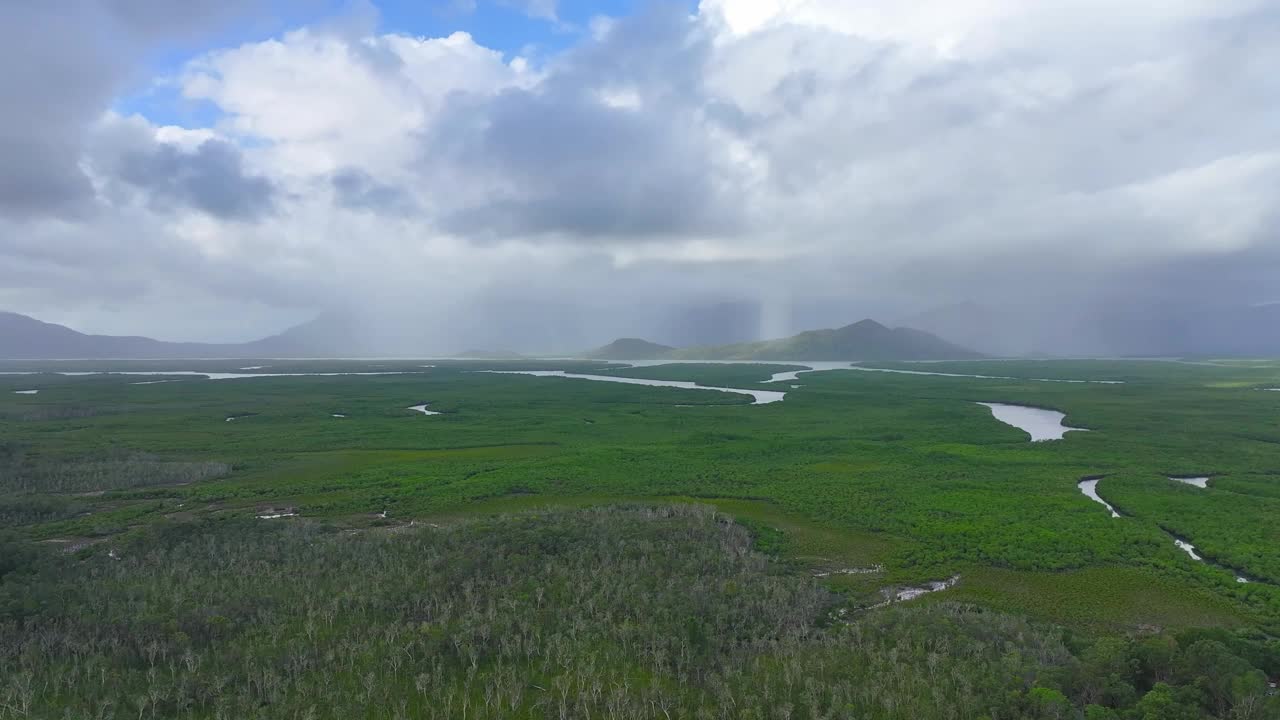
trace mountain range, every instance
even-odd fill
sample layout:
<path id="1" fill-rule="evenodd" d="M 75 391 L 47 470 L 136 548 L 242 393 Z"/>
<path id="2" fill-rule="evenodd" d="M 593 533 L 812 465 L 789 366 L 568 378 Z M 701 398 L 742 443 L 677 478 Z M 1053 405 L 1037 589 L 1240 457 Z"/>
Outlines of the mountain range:
<path id="1" fill-rule="evenodd" d="M 383 356 L 403 352 L 398 337 L 370 335 L 366 326 L 352 319 L 326 315 L 270 337 L 239 344 L 171 343 L 144 337 L 91 335 L 15 313 L 0 313 L 0 359 L 129 359 L 331 357 Z M 908 360 L 976 358 L 979 354 L 942 340 L 925 332 L 904 328 L 889 328 L 869 319 L 838 329 L 808 331 L 784 339 L 714 346 L 679 348 L 627 337 L 578 356 L 604 360 L 660 359 L 773 360 Z M 502 357 L 519 357 L 504 352 Z"/>
<path id="2" fill-rule="evenodd" d="M 16 313 L 0 312 L 0 359 L 133 359 L 144 358 L 167 359 L 188 358 L 318 357 L 325 354 L 319 343 L 318 329 L 310 323 L 298 326 L 280 334 L 252 342 L 236 344 L 182 343 L 167 342 L 139 336 L 116 336 L 84 334 L 61 325 L 47 323 Z"/>
<path id="3" fill-rule="evenodd" d="M 694 347 L 680 349 L 636 339 L 621 339 L 587 354 L 589 358 L 621 360 L 653 359 L 704 360 L 811 360 L 815 361 L 898 360 L 931 360 L 980 358 L 981 354 L 945 341 L 928 333 L 908 328 L 889 328 L 873 320 L 867 319 L 841 328 L 806 331 L 788 338 L 717 346 Z"/>
<path id="4" fill-rule="evenodd" d="M 202 357 L 207 351 L 207 346 L 193 343 L 165 343 L 144 337 L 89 335 L 83 334 L 61 325 L 45 323 L 30 317 L 13 313 L 0 313 L 0 356 L 10 359 L 67 358 L 109 358 Z"/>
<path id="5" fill-rule="evenodd" d="M 975 303 L 953 304 L 901 319 L 893 329 L 869 319 L 836 329 L 806 331 L 783 339 L 718 344 L 728 337 L 742 337 L 741 327 L 730 333 L 685 333 L 702 339 L 678 347 L 628 337 L 576 356 L 607 360 L 649 359 L 870 360 L 911 360 L 969 358 L 981 356 L 1128 357 L 1159 356 L 1280 357 L 1280 304 L 1241 306 L 1107 301 L 1087 307 L 987 306 Z M 434 334 L 411 316 L 377 322 L 330 312 L 275 335 L 241 344 L 173 343 L 137 336 L 90 335 L 19 314 L 0 312 L 0 359 L 35 359 L 423 357 L 428 354 Z M 487 350 L 452 355 L 494 359 L 517 357 L 514 352 Z M 518 340 L 494 331 L 495 346 L 520 349 Z M 535 344 L 539 335 L 526 333 L 525 343 Z"/>

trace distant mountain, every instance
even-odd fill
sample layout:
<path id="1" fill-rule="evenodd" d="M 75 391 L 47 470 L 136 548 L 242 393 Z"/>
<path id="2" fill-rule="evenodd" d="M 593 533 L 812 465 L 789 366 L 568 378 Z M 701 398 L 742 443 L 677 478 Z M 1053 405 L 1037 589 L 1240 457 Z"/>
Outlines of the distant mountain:
<path id="1" fill-rule="evenodd" d="M 14 313 L 0 313 L 0 359 L 159 359 L 296 357 L 300 358 L 397 356 L 412 357 L 422 346 L 422 329 L 410 321 L 389 327 L 371 327 L 357 318 L 327 314 L 268 338 L 239 344 L 173 343 L 142 337 L 90 335 Z M 810 331 L 779 340 L 680 349 L 636 338 L 622 338 L 583 356 L 603 360 L 680 359 L 769 360 L 913 360 L 980 358 L 979 354 L 921 331 L 907 328 L 892 329 L 868 319 L 841 329 Z M 464 356 L 489 359 L 518 358 L 516 353 L 471 350 Z"/>
<path id="2" fill-rule="evenodd" d="M 324 313 L 311 320 L 288 329 L 278 334 L 249 343 L 220 346 L 224 352 L 233 352 L 242 357 L 333 357 L 338 355 L 356 357 L 366 354 L 365 344 L 357 344 L 356 339 L 361 338 L 364 326 L 355 318 L 333 313 Z M 371 355 L 380 354 L 377 350 L 366 352 Z"/>
<path id="3" fill-rule="evenodd" d="M 585 358 L 604 360 L 641 360 L 666 358 L 676 348 L 635 338 L 621 338 L 585 354 Z"/>
<path id="4" fill-rule="evenodd" d="M 0 312 L 0 358 L 8 359 L 91 358 L 95 359 L 136 358 L 214 357 L 222 346 L 193 343 L 167 343 L 144 337 L 89 335 L 77 332 L 61 325 L 46 323 L 27 316 L 14 313 Z"/>
<path id="5" fill-rule="evenodd" d="M 116 336 L 84 334 L 61 325 L 47 323 L 16 313 L 0 312 L 0 359 L 196 359 L 275 357 L 322 357 L 335 355 L 331 326 L 322 322 L 323 327 L 317 327 L 316 321 L 298 326 L 278 335 L 249 343 L 229 344 L 167 342 L 139 336 Z"/>
<path id="6" fill-rule="evenodd" d="M 929 333 L 908 328 L 890 328 L 868 319 L 842 328 L 810 331 L 782 339 L 713 347 L 691 348 L 675 351 L 669 355 L 674 359 L 739 360 L 873 360 L 933 360 L 979 358 L 980 354 L 945 341 Z"/>

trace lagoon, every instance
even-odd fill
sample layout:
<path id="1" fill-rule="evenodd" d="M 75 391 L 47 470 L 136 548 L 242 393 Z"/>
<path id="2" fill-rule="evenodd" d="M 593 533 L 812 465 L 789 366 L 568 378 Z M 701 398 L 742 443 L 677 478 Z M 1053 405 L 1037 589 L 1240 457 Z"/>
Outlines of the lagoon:
<path id="1" fill-rule="evenodd" d="M 1064 425 L 1065 414 L 1059 411 L 1011 404 L 979 402 L 978 404 L 989 408 L 996 420 L 1018 428 L 1030 434 L 1032 443 L 1063 439 L 1066 433 L 1072 431 L 1086 431 L 1080 428 L 1074 428 Z"/>

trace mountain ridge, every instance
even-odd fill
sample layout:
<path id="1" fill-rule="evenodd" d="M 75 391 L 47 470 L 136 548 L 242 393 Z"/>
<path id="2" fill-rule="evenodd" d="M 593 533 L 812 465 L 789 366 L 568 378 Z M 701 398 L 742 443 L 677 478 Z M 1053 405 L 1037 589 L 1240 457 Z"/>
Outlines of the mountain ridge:
<path id="1" fill-rule="evenodd" d="M 904 327 L 890 328 L 874 320 L 865 319 L 840 328 L 805 331 L 786 338 L 703 348 L 689 348 L 672 354 L 673 359 L 740 360 L 792 360 L 843 361 L 977 359 L 982 354 L 945 341 L 927 332 Z"/>
<path id="2" fill-rule="evenodd" d="M 666 359 L 679 360 L 804 360 L 822 361 L 974 359 L 984 357 L 981 353 L 947 342 L 927 332 L 906 327 L 890 328 L 869 318 L 840 328 L 805 331 L 786 338 L 715 346 L 675 348 L 635 338 L 621 338 L 581 356 L 589 359 L 634 360 Z"/>
<path id="3" fill-rule="evenodd" d="M 0 312 L 0 359 L 103 359 L 140 358 L 205 357 L 231 346 L 201 343 L 172 343 L 141 336 L 118 336 L 85 334 L 58 324 L 44 322 L 28 316 L 10 312 Z"/>
<path id="4" fill-rule="evenodd" d="M 245 343 L 174 343 L 141 336 L 92 335 L 16 313 L 0 312 L 0 359 L 19 360 L 66 359 L 218 359 L 268 357 L 297 357 L 302 358 L 377 356 L 388 339 L 367 334 L 356 319 L 326 314 L 268 337 Z M 621 338 L 580 356 L 585 358 L 607 360 L 673 359 L 690 360 L 907 360 L 978 358 L 982 355 L 919 330 L 908 328 L 889 328 L 869 318 L 841 328 L 806 331 L 787 338 L 727 345 L 677 348 L 636 338 Z M 342 347 L 334 346 L 335 328 L 347 339 Z"/>

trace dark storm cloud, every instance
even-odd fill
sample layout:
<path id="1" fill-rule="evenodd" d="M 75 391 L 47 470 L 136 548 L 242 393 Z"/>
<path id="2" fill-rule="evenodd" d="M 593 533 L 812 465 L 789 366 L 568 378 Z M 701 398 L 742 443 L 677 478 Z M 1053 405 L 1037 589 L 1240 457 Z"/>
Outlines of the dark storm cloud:
<path id="1" fill-rule="evenodd" d="M 121 155 L 115 170 L 120 180 L 144 191 L 153 205 L 159 208 L 191 207 L 222 219 L 239 220 L 255 220 L 273 210 L 277 192 L 274 184 L 268 179 L 248 173 L 245 169 L 240 149 L 225 141 L 210 139 L 203 142 L 190 152 L 169 144 L 157 143 L 143 149 L 130 150 Z"/>
<path id="2" fill-rule="evenodd" d="M 1274 279 L 1280 271 L 1280 236 L 1272 230 L 1258 237 L 1253 245 L 1232 250 L 1167 252 L 1161 257 L 1103 258 L 1067 247 L 1033 252 L 992 252 L 966 259 L 940 258 L 914 263 L 895 277 L 918 292 L 897 300 L 905 308 L 912 303 L 926 312 L 895 315 L 893 321 L 935 332 L 953 341 L 989 353 L 1007 355 L 1034 353 L 1082 356 L 1142 355 L 1171 356 L 1202 353 L 1272 355 L 1280 352 L 1280 294 Z"/>
<path id="3" fill-rule="evenodd" d="M 103 0 L 102 4 L 110 15 L 114 18 L 129 32 L 145 38 L 166 38 L 201 33 L 235 17 L 253 5 L 257 0 L 151 0 Z"/>
<path id="4" fill-rule="evenodd" d="M 83 208 L 91 196 L 92 188 L 79 167 L 81 137 L 87 124 L 108 104 L 126 70 L 106 39 L 93 31 L 89 23 L 101 20 L 101 16 L 80 18 L 75 2 L 60 10 L 50 3 L 22 0 L 0 3 L 0 93 L 6 107 L 0 118 L 0 214 L 21 217 L 70 212 Z"/>
<path id="5" fill-rule="evenodd" d="M 346 209 L 379 213 L 398 214 L 410 212 L 414 207 L 413 201 L 403 189 L 377 180 L 367 172 L 358 168 L 348 167 L 335 172 L 329 177 L 336 204 Z"/>
<path id="6" fill-rule="evenodd" d="M 74 142 L 66 138 L 0 137 L 0 157 L 5 158 L 0 165 L 0 214 L 20 218 L 47 215 L 73 215 L 83 213 L 94 190 L 78 166 L 79 149 Z"/>
<path id="7" fill-rule="evenodd" d="M 488 127 L 461 150 L 461 163 L 491 175 L 508 188 L 482 205 L 459 211 L 444 221 L 447 228 L 460 234 L 494 234 L 504 236 L 553 233 L 589 238 L 655 236 L 712 230 L 721 219 L 713 216 L 718 203 L 706 151 L 681 132 L 686 126 L 673 117 L 609 108 L 590 98 L 554 98 L 516 90 L 483 107 Z"/>
<path id="8" fill-rule="evenodd" d="M 10 0 L 0 3 L 0 94 L 6 107 L 0 117 L 0 216 L 18 219 L 46 216 L 71 216 L 84 214 L 92 200 L 93 188 L 79 165 L 88 128 L 130 82 L 135 63 L 145 52 L 175 36 L 187 37 L 221 23 L 249 6 L 247 0 L 199 0 L 179 3 L 168 0 Z"/>
<path id="9" fill-rule="evenodd" d="M 457 97 L 428 139 L 427 163 L 440 163 L 488 179 L 495 192 L 446 216 L 442 224 L 451 232 L 479 238 L 527 235 L 555 235 L 600 242 L 689 235 L 728 233 L 738 226 L 726 206 L 732 182 L 715 143 L 709 141 L 705 102 L 696 85 L 709 48 L 682 10 L 665 4 L 617 24 L 605 38 L 570 53 L 541 85 L 532 89 L 511 89 L 490 97 Z"/>

